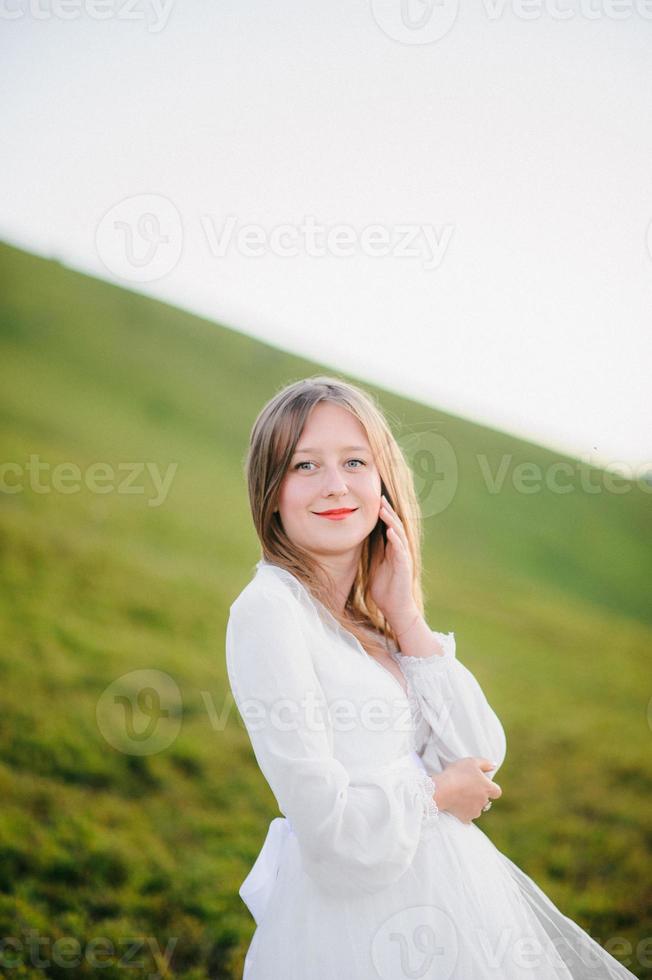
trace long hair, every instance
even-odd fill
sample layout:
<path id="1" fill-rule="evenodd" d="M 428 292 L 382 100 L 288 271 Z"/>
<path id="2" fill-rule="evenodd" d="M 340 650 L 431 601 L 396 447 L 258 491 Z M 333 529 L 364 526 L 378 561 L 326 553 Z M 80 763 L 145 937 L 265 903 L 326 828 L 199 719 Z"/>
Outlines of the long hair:
<path id="1" fill-rule="evenodd" d="M 416 606 L 423 613 L 421 544 L 422 524 L 412 473 L 381 409 L 370 394 L 343 380 L 327 375 L 315 375 L 291 383 L 275 394 L 261 410 L 252 427 L 245 465 L 245 473 L 253 522 L 261 544 L 264 559 L 285 569 L 297 578 L 329 611 L 342 626 L 355 636 L 368 653 L 381 653 L 388 649 L 388 641 L 397 642 L 395 633 L 369 594 L 371 572 L 384 555 L 383 523 L 380 518 L 363 543 L 355 578 L 345 604 L 344 615 L 340 614 L 334 601 L 335 583 L 330 575 L 305 549 L 294 544 L 286 535 L 276 509 L 280 487 L 311 409 L 321 401 L 332 402 L 349 410 L 364 427 L 382 483 L 381 489 L 403 523 L 413 563 L 412 591 Z M 383 642 L 370 637 L 367 630 L 382 634 Z"/>

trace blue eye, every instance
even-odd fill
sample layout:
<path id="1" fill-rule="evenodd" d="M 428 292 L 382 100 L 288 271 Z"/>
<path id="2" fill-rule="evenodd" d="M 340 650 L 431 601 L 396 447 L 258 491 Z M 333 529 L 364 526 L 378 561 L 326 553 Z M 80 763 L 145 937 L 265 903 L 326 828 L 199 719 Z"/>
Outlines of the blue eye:
<path id="1" fill-rule="evenodd" d="M 311 461 L 303 461 L 296 464 L 292 469 L 297 470 L 304 466 L 312 465 Z M 359 459 L 351 459 L 346 462 L 359 462 L 363 467 L 367 465 L 363 460 Z"/>

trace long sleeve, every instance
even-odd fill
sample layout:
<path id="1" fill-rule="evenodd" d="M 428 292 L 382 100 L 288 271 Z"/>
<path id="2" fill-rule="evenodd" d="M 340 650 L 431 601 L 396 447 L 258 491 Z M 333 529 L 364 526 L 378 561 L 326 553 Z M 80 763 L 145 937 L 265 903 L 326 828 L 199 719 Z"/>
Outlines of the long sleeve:
<path id="1" fill-rule="evenodd" d="M 426 657 L 406 656 L 397 651 L 392 654 L 407 680 L 419 708 L 420 723 L 417 729 L 417 738 L 426 739 L 421 754 L 427 770 L 435 775 L 447 765 L 459 759 L 470 756 L 486 758 L 497 763 L 496 768 L 485 773 L 492 778 L 505 759 L 506 751 L 506 736 L 501 723 L 472 672 L 457 659 L 454 632 L 446 634 L 432 631 L 434 636 L 443 647 L 444 652 Z"/>
<path id="2" fill-rule="evenodd" d="M 297 838 L 304 870 L 325 889 L 340 893 L 377 892 L 397 880 L 411 865 L 422 833 L 431 831 L 438 817 L 432 800 L 433 784 L 427 773 L 406 767 L 379 766 L 354 778 L 333 754 L 332 726 L 328 708 L 310 654 L 311 631 L 292 595 L 282 590 L 262 588 L 252 591 L 244 590 L 231 606 L 226 635 L 227 670 L 233 696 L 252 743 L 254 754 L 283 814 L 287 817 Z"/>

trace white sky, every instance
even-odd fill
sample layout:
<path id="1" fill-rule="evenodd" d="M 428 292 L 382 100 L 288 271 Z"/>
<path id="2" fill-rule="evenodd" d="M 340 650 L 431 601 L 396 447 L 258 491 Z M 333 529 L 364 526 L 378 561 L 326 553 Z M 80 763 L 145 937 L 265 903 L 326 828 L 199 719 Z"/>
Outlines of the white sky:
<path id="1" fill-rule="evenodd" d="M 0 143 L 0 238 L 157 297 L 432 405 L 606 466 L 623 460 L 638 471 L 652 466 L 649 382 L 652 326 L 652 0 L 473 0 L 457 7 L 453 0 L 409 1 L 412 26 L 401 20 L 401 0 L 330 3 L 193 0 L 0 0 L 0 50 L 5 94 Z M 350 256 L 312 248 L 300 226 L 310 216 L 317 227 L 348 226 Z M 258 224 L 267 240 L 259 256 L 236 247 L 239 229 Z M 361 231 L 370 224 L 384 228 L 390 254 L 375 255 Z M 210 251 L 207 227 L 219 238 L 229 217 L 235 230 L 222 257 Z M 283 246 L 293 240 L 295 256 L 280 255 L 268 235 L 285 224 Z M 406 225 L 413 228 L 412 255 L 396 255 Z"/>

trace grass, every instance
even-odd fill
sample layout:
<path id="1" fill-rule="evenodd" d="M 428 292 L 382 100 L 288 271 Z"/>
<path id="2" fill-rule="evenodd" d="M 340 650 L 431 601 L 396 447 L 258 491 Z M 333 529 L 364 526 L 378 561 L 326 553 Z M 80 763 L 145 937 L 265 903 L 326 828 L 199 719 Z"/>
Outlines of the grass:
<path id="1" fill-rule="evenodd" d="M 12 977 L 69 977 L 71 961 L 78 976 L 116 977 L 161 974 L 190 980 L 239 978 L 254 925 L 237 893 L 277 812 L 229 693 L 223 656 L 228 606 L 248 580 L 259 555 L 241 470 L 250 427 L 262 404 L 283 384 L 323 368 L 225 328 L 3 244 L 0 248 L 1 431 L 6 485 L 23 482 L 20 491 L 0 493 L 0 560 L 2 619 L 0 716 L 0 935 L 23 943 L 5 945 L 5 968 Z M 604 944 L 617 935 L 635 947 L 652 934 L 650 789 L 649 582 L 650 496 L 634 483 L 622 494 L 606 492 L 603 473 L 526 442 L 364 385 L 378 396 L 398 437 L 418 432 L 414 462 L 422 501 L 432 512 L 436 481 L 422 462 L 433 463 L 433 434 L 453 447 L 458 485 L 449 506 L 424 520 L 424 580 L 431 626 L 456 632 L 459 658 L 477 675 L 507 730 L 508 752 L 499 780 L 504 796 L 482 820 L 483 829 L 564 911 Z M 143 707 L 143 720 L 163 720 L 161 750 L 140 755 L 122 750 L 110 723 L 98 713 L 110 684 L 127 692 L 135 670 L 148 671 L 171 714 L 153 702 Z M 559 459 L 570 465 L 572 492 L 520 492 L 516 466 L 533 463 L 545 476 Z M 145 467 L 176 467 L 168 493 L 158 507 Z M 95 463 L 114 468 L 113 490 L 94 493 L 83 481 Z M 140 493 L 115 492 L 128 467 L 141 466 Z M 80 489 L 74 489 L 74 468 L 56 490 L 53 467 L 65 463 L 80 468 Z M 651 976 L 642 953 L 621 957 L 637 977 Z M 505 485 L 492 494 L 483 466 L 494 472 L 507 463 Z M 36 931 L 47 966 L 41 970 L 28 940 Z M 26 467 L 40 461 L 39 485 Z M 127 947 L 127 937 L 141 937 L 140 948 Z M 582 476 L 603 491 L 583 490 Z"/>

